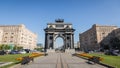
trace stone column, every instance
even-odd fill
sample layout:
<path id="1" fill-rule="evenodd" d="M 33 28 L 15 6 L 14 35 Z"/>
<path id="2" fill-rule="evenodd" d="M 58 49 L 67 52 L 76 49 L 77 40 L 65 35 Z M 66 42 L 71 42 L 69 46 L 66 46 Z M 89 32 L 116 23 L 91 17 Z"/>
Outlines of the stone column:
<path id="1" fill-rule="evenodd" d="M 72 50 L 73 46 L 73 38 L 71 33 L 70 38 L 70 47 Z"/>
<path id="2" fill-rule="evenodd" d="M 74 34 L 72 34 L 72 48 L 74 48 Z"/>
<path id="3" fill-rule="evenodd" d="M 67 34 L 65 34 L 65 46 L 64 44 L 66 50 L 67 48 Z"/>
<path id="4" fill-rule="evenodd" d="M 66 49 L 65 42 L 66 39 L 63 39 L 64 45 L 63 44 L 64 49 Z"/>
<path id="5" fill-rule="evenodd" d="M 52 36 L 52 49 L 54 49 L 54 42 L 53 44 L 54 40 L 54 33 Z"/>
<path id="6" fill-rule="evenodd" d="M 45 45 L 44 49 L 46 53 L 46 49 L 48 49 L 48 45 L 47 36 L 49 34 L 45 33 Z"/>
<path id="7" fill-rule="evenodd" d="M 46 39 L 47 43 L 47 49 L 51 48 L 50 47 L 50 43 L 49 34 L 47 34 L 47 41 Z"/>

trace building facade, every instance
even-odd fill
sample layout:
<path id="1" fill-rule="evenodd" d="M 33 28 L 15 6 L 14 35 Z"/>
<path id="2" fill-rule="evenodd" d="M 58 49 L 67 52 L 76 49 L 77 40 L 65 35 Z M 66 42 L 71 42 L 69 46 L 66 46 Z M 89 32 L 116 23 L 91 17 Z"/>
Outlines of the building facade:
<path id="1" fill-rule="evenodd" d="M 23 24 L 19 25 L 0 25 L 0 35 L 1 39 L 0 40 L 0 44 L 3 44 L 14 45 L 23 47 L 25 49 L 34 49 L 36 47 L 37 43 L 37 35 L 28 30 Z"/>
<path id="2" fill-rule="evenodd" d="M 0 32 L 0 44 L 2 41 L 3 31 L 1 29 Z"/>
<path id="3" fill-rule="evenodd" d="M 80 48 L 80 41 L 78 41 L 77 44 L 77 48 Z"/>
<path id="4" fill-rule="evenodd" d="M 80 43 L 81 47 L 80 46 L 81 50 L 85 51 L 94 50 L 99 50 L 100 48 L 100 44 L 103 39 L 107 37 L 109 40 L 109 37 L 113 36 L 108 34 L 111 34 L 112 31 L 118 28 L 116 27 L 118 26 L 107 26 L 103 25 L 105 26 L 101 25 L 93 24 L 95 25 L 91 26 L 93 27 L 88 30 L 80 34 L 79 35 L 80 39 Z M 108 37 L 108 35 L 109 35 L 109 36 Z M 107 43 L 107 40 L 106 41 Z"/>

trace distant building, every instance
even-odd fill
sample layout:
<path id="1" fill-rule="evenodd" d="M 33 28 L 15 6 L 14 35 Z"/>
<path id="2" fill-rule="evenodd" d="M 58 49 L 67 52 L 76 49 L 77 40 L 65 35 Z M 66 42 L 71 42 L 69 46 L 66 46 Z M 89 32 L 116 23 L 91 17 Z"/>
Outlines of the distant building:
<path id="1" fill-rule="evenodd" d="M 25 49 L 34 49 L 35 48 L 37 44 L 36 45 L 37 41 L 37 35 L 28 30 L 23 24 L 21 25 L 0 25 L 0 44 L 6 44 L 10 45 L 10 44 L 18 46 L 21 46 Z"/>
<path id="2" fill-rule="evenodd" d="M 117 29 L 117 26 L 107 26 L 103 25 L 105 26 L 101 25 L 97 25 L 95 24 L 92 26 L 93 27 L 88 30 L 84 32 L 79 35 L 80 37 L 80 42 L 81 48 L 80 46 L 81 50 L 85 51 L 92 50 L 96 50 L 100 49 L 100 43 L 104 38 L 108 37 L 108 33 L 109 34 L 114 30 Z M 109 36 L 109 37 L 110 37 L 111 36 Z M 106 41 L 107 41 L 107 40 L 106 39 Z"/>
<path id="3" fill-rule="evenodd" d="M 74 42 L 74 48 L 77 48 L 78 47 L 76 42 L 75 44 Z"/>
<path id="4" fill-rule="evenodd" d="M 43 44 L 42 43 L 38 43 L 37 46 L 37 48 L 43 48 Z"/>
<path id="5" fill-rule="evenodd" d="M 80 48 L 80 41 L 78 41 L 77 44 L 77 48 Z"/>

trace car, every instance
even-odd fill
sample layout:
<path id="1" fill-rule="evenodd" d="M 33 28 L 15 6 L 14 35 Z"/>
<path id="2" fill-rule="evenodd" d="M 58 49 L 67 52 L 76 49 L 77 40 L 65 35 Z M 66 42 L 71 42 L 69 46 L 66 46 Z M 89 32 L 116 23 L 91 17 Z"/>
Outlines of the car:
<path id="1" fill-rule="evenodd" d="M 20 53 L 18 54 L 25 54 L 27 52 L 23 50 L 18 52 Z"/>
<path id="2" fill-rule="evenodd" d="M 19 51 L 15 50 L 13 50 L 8 54 L 19 54 Z"/>
<path id="3" fill-rule="evenodd" d="M 0 55 L 3 55 L 7 53 L 3 50 L 1 50 L 0 53 Z"/>
<path id="4" fill-rule="evenodd" d="M 120 51 L 116 50 L 106 50 L 105 53 L 105 55 L 109 55 L 118 56 L 119 53 L 118 52 Z"/>
<path id="5" fill-rule="evenodd" d="M 25 49 L 23 50 L 27 52 L 25 53 L 30 53 L 30 49 Z"/>

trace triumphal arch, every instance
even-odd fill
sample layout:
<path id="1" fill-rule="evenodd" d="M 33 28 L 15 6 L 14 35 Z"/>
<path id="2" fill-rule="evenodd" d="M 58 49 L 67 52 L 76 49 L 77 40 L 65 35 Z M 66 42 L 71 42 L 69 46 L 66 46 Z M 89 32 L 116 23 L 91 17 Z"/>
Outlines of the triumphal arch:
<path id="1" fill-rule="evenodd" d="M 61 37 L 62 38 L 64 42 L 62 43 L 64 43 L 63 46 L 64 49 L 69 49 L 67 48 L 72 49 L 74 48 L 74 33 L 75 29 L 72 28 L 72 24 L 70 23 L 64 23 L 64 20 L 62 19 L 57 19 L 57 21 L 56 19 L 54 23 L 48 23 L 46 28 L 44 29 L 45 33 L 45 49 L 54 49 L 54 46 L 56 45 L 54 45 L 56 38 Z"/>

